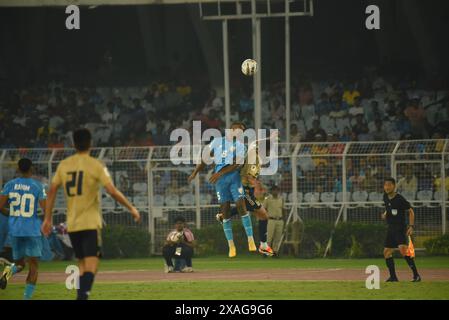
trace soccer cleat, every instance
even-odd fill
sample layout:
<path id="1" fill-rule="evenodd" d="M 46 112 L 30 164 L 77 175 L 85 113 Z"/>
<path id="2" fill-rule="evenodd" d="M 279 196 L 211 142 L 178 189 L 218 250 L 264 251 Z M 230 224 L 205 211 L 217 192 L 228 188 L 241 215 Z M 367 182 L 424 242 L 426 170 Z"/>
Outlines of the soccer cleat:
<path id="1" fill-rule="evenodd" d="M 254 252 L 252 251 L 257 251 L 257 247 L 256 246 L 253 238 L 248 238 L 248 241 L 249 251 Z"/>
<path id="2" fill-rule="evenodd" d="M 258 250 L 259 252 L 260 253 L 266 256 L 272 256 L 274 255 L 274 251 L 273 250 L 270 246 L 266 245 L 267 246 L 260 245 Z"/>
<path id="3" fill-rule="evenodd" d="M 12 267 L 8 265 L 8 266 L 5 267 L 2 275 L 0 279 L 0 289 L 5 289 L 9 280 L 12 276 Z"/>
<path id="4" fill-rule="evenodd" d="M 229 246 L 229 258 L 232 258 L 236 256 L 236 248 L 235 246 L 231 246 L 230 248 Z"/>
<path id="5" fill-rule="evenodd" d="M 390 277 L 385 281 L 388 282 L 398 282 L 399 281 L 397 277 Z"/>
<path id="6" fill-rule="evenodd" d="M 186 267 L 180 270 L 182 271 L 179 272 L 186 273 L 191 273 L 193 272 L 193 268 L 191 267 Z"/>
<path id="7" fill-rule="evenodd" d="M 411 282 L 421 282 L 421 278 L 419 274 L 416 278 L 415 276 Z"/>
<path id="8" fill-rule="evenodd" d="M 223 215 L 222 213 L 218 213 L 217 215 L 216 213 L 216 220 L 221 224 L 223 224 Z"/>
<path id="9" fill-rule="evenodd" d="M 173 266 L 169 266 L 165 265 L 164 272 L 167 273 L 173 273 L 174 271 L 174 270 Z"/>

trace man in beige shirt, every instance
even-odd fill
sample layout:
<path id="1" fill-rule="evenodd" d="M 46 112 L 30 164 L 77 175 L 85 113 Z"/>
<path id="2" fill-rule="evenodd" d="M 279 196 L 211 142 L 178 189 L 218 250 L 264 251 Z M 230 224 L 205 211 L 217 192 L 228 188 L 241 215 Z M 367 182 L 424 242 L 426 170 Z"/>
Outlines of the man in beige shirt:
<path id="1" fill-rule="evenodd" d="M 269 215 L 267 235 L 267 241 L 271 247 L 275 250 L 278 248 L 281 238 L 284 226 L 284 202 L 283 198 L 279 194 L 279 189 L 276 185 L 271 188 L 271 193 L 264 201 L 263 205 L 266 209 Z"/>
<path id="2" fill-rule="evenodd" d="M 418 188 L 418 183 L 417 178 L 413 173 L 412 168 L 408 167 L 406 169 L 405 176 L 399 180 L 397 187 L 398 192 L 412 192 L 416 193 Z"/>

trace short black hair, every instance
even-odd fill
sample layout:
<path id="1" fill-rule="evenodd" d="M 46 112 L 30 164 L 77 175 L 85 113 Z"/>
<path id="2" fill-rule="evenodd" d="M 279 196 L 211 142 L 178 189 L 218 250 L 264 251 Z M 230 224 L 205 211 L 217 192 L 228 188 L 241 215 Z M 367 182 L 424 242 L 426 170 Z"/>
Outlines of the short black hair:
<path id="1" fill-rule="evenodd" d="M 186 222 L 185 218 L 183 216 L 179 216 L 175 218 L 175 223 L 181 222 L 184 223 Z"/>
<path id="2" fill-rule="evenodd" d="M 79 151 L 86 151 L 91 147 L 91 143 L 92 137 L 90 131 L 87 129 L 84 128 L 74 131 L 73 136 L 74 145 L 76 150 Z"/>
<path id="3" fill-rule="evenodd" d="M 279 189 L 278 185 L 273 185 L 271 188 L 272 192 L 274 190 L 279 190 Z"/>
<path id="4" fill-rule="evenodd" d="M 32 165 L 32 161 L 30 159 L 26 158 L 21 158 L 18 162 L 18 167 L 20 172 L 23 173 L 28 173 L 31 169 Z"/>
<path id="5" fill-rule="evenodd" d="M 232 123 L 231 127 L 237 125 L 243 127 L 243 131 L 246 130 L 246 127 L 244 123 L 240 121 L 236 121 Z"/>
<path id="6" fill-rule="evenodd" d="M 394 178 L 390 177 L 385 179 L 384 178 L 384 182 L 390 182 L 394 185 L 396 185 L 396 180 Z"/>

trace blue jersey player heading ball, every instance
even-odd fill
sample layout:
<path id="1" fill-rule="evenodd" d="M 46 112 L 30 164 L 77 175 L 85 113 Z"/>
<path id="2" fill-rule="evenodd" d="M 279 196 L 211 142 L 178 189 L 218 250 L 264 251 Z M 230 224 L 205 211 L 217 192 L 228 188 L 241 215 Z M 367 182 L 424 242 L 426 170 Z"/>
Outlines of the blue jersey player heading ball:
<path id="1" fill-rule="evenodd" d="M 254 242 L 251 218 L 245 204 L 245 196 L 240 176 L 239 169 L 243 165 L 246 151 L 245 145 L 241 142 L 242 139 L 234 139 L 242 134 L 246 127 L 241 123 L 234 123 L 228 131 L 225 137 L 215 138 L 208 146 L 214 159 L 214 168 L 213 173 L 209 181 L 215 185 L 217 197 L 220 204 L 223 215 L 223 228 L 229 247 L 229 257 L 236 257 L 236 250 L 233 238 L 230 204 L 234 202 L 242 220 L 248 240 L 249 251 L 256 251 L 257 249 Z M 206 165 L 203 160 L 195 169 L 188 179 L 190 183 L 196 176 Z"/>
<path id="2" fill-rule="evenodd" d="M 23 270 L 27 261 L 29 265 L 29 271 L 26 281 L 26 285 L 24 295 L 24 299 L 31 299 L 36 285 L 38 273 L 38 260 L 41 255 L 42 249 L 41 221 L 37 215 L 38 207 L 45 208 L 46 193 L 43 185 L 36 180 L 31 178 L 32 174 L 32 162 L 28 159 L 24 158 L 19 160 L 18 167 L 21 177 L 12 180 L 6 183 L 0 195 L 0 210 L 7 204 L 9 204 L 9 216 L 8 220 L 9 234 L 12 250 L 14 263 L 8 266 L 6 266 L 0 279 L 0 288 L 5 290 L 8 280 L 15 274 Z"/>

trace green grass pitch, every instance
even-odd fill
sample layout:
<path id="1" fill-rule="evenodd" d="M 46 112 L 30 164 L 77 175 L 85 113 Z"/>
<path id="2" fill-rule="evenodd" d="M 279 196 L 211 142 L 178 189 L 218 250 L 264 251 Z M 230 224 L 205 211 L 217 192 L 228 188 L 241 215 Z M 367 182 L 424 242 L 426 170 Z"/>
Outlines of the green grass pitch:
<path id="1" fill-rule="evenodd" d="M 427 280 L 425 276 L 422 283 L 410 283 L 409 278 L 397 283 L 386 283 L 381 281 L 380 290 L 368 290 L 365 286 L 365 278 L 358 281 L 350 280 L 253 280 L 249 281 L 241 280 L 236 280 L 160 281 L 152 281 L 116 282 L 100 281 L 94 284 L 91 299 L 169 299 L 182 300 L 197 299 L 201 300 L 208 299 L 228 300 L 241 299 L 375 299 L 449 299 L 449 280 Z M 264 259 L 258 257 L 241 256 L 231 260 L 225 257 L 215 257 L 194 259 L 195 270 L 199 273 L 207 271 L 219 273 L 223 270 L 237 272 L 242 271 L 268 269 L 275 270 L 304 271 L 316 269 L 331 269 L 335 268 L 364 270 L 368 265 L 378 265 L 381 269 L 385 269 L 383 259 L 312 259 L 308 260 L 288 258 L 272 259 Z M 161 258 L 143 259 L 101 260 L 100 271 L 116 272 L 150 271 L 159 272 L 163 275 Z M 42 282 L 37 285 L 34 299 L 74 299 L 76 293 L 72 290 L 67 290 L 63 282 Z M 430 271 L 434 270 L 445 271 L 449 270 L 449 257 L 417 257 L 417 267 Z M 9 284 L 7 290 L 0 290 L 0 300 L 11 299 L 22 299 L 24 284 L 18 281 Z M 48 272 L 63 273 L 69 262 L 50 262 L 41 264 L 40 271 L 44 274 Z M 397 257 L 396 264 L 398 271 L 408 270 L 404 260 Z"/>

